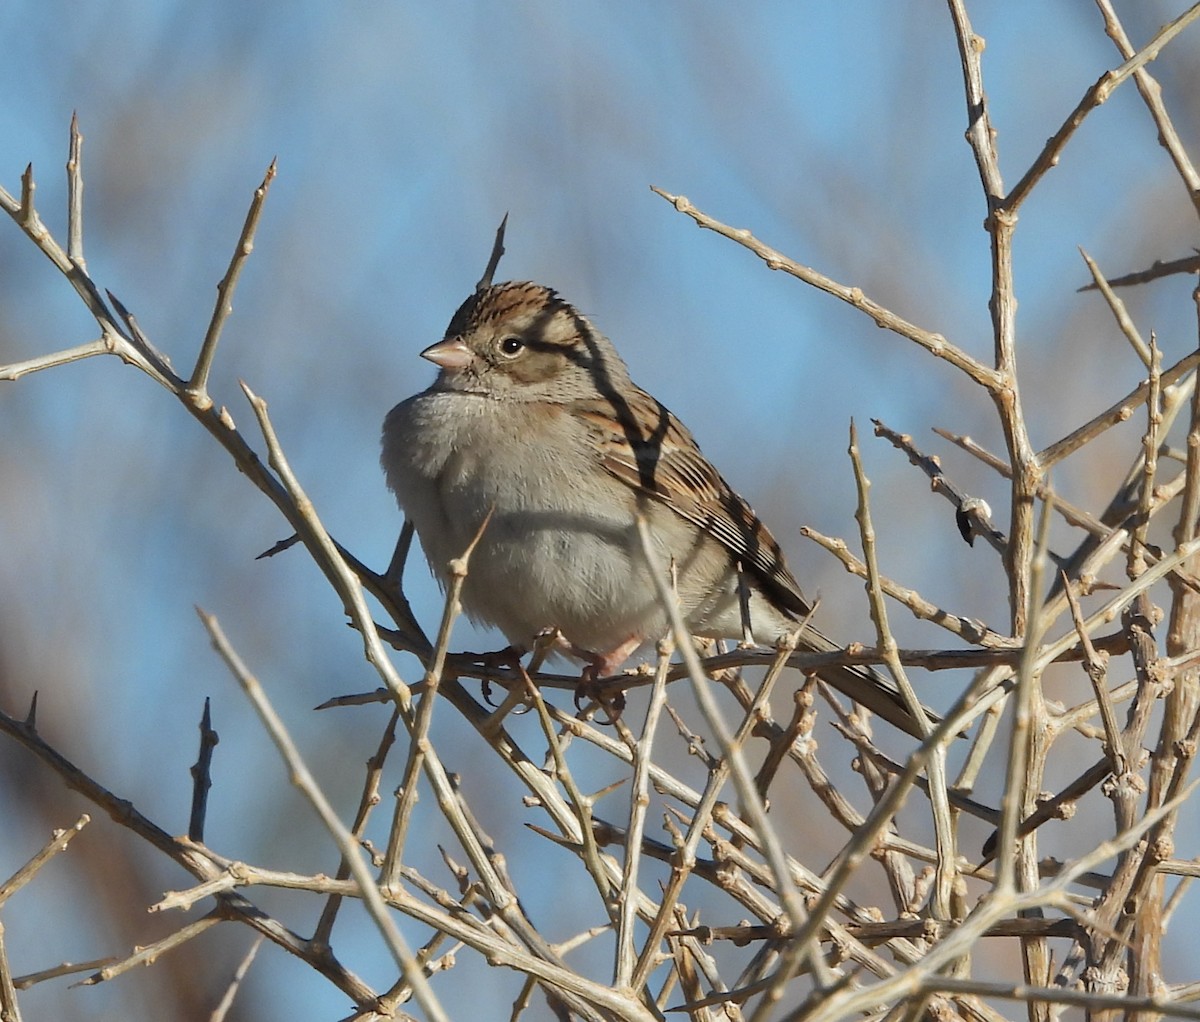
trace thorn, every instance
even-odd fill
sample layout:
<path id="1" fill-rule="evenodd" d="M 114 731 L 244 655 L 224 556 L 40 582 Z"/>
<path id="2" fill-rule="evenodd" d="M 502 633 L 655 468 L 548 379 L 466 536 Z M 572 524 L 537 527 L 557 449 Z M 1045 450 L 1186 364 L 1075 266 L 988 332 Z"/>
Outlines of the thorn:
<path id="1" fill-rule="evenodd" d="M 295 533 L 290 536 L 277 542 L 270 548 L 256 556 L 254 560 L 260 560 L 272 557 L 290 548 L 300 541 L 300 537 Z"/>

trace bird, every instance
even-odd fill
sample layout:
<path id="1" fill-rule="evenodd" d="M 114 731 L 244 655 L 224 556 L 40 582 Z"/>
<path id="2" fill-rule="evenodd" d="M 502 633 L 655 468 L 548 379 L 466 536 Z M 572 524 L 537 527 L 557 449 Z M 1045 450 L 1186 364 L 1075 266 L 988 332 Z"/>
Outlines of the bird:
<path id="1" fill-rule="evenodd" d="M 490 272 L 453 315 L 443 338 L 420 353 L 440 370 L 431 386 L 391 408 L 383 424 L 381 462 L 389 488 L 416 532 L 430 567 L 444 590 L 449 581 L 449 565 L 478 537 L 461 594 L 461 606 L 472 621 L 499 629 L 517 654 L 532 649 L 540 636 L 556 632 L 562 652 L 584 663 L 584 679 L 615 675 L 638 649 L 667 635 L 672 628 L 652 572 L 669 572 L 683 621 L 694 636 L 770 643 L 799 630 L 798 649 L 826 653 L 841 649 L 809 622 L 813 609 L 784 560 L 780 545 L 748 503 L 726 482 L 679 419 L 634 381 L 612 342 L 553 289 L 527 280 L 490 284 Z M 893 682 L 870 668 L 840 665 L 820 668 L 819 676 L 890 723 L 919 738 L 922 733 Z M 652 553 L 649 557 L 636 527 L 643 519 Z"/>

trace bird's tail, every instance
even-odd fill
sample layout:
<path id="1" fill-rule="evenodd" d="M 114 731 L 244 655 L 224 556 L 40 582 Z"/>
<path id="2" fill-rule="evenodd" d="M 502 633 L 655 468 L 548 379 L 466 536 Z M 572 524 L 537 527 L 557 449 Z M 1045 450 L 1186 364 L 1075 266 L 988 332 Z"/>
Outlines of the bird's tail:
<path id="1" fill-rule="evenodd" d="M 864 706 L 894 726 L 917 738 L 923 738 L 921 729 L 909 710 L 898 688 L 892 680 L 869 666 L 832 665 L 815 670 L 819 677 L 855 702 Z M 843 648 L 810 625 L 802 632 L 799 648 L 816 653 L 839 653 Z M 941 718 L 932 711 L 921 706 L 930 728 L 939 723 Z"/>

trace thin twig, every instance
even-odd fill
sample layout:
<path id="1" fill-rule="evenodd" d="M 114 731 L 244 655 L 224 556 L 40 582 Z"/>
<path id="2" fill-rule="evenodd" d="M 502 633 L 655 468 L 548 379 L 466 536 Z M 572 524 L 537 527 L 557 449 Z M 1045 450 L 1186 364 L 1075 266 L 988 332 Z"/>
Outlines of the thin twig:
<path id="1" fill-rule="evenodd" d="M 1111 538 L 1118 529 L 1128 524 L 1124 501 L 1114 500 L 1101 518 L 1097 517 L 1064 499 L 1044 482 L 1038 487 L 1037 496 L 1042 501 L 1052 501 L 1054 509 L 1067 522 L 1089 532 L 1097 541 Z M 1011 471 L 1007 465 L 968 436 L 959 435 L 935 426 L 934 432 L 970 453 L 1006 478 L 1011 478 Z M 1194 373 L 1173 387 L 1164 387 L 1164 433 L 1177 413 L 1178 404 L 1194 393 L 1196 380 Z M 1156 486 L 1152 495 L 1151 515 L 1172 502 L 1182 489 L 1182 480 L 1178 478 Z M 1093 543 L 1080 548 L 1068 559 L 1067 568 L 1069 577 L 1077 577 L 1078 561 L 1096 548 Z M 1200 581 L 1188 572 L 1176 570 L 1173 576 L 1195 590 L 1200 592 Z M 1148 542 L 1143 550 L 1153 561 L 1162 557 L 1162 550 Z"/>
<path id="2" fill-rule="evenodd" d="M 309 771 L 287 730 L 258 681 L 229 643 L 215 616 L 197 608 L 197 612 L 216 650 L 253 705 L 288 768 L 291 781 L 304 795 L 316 811 L 348 864 L 366 908 L 425 1013 L 436 1022 L 449 1021 L 389 911 L 355 837 L 344 825 Z"/>
<path id="3" fill-rule="evenodd" d="M 504 240 L 508 217 L 508 213 L 506 211 L 496 232 L 492 250 L 484 274 L 477 283 L 475 288 L 476 292 L 480 292 L 491 285 L 500 260 L 505 253 Z"/>
<path id="4" fill-rule="evenodd" d="M 367 773 L 351 832 L 356 840 L 362 840 L 371 811 L 379 802 L 379 789 L 381 776 L 386 758 L 395 740 L 396 728 L 400 718 L 400 708 L 394 707 L 376 750 L 367 763 Z M 342 895 L 331 894 L 325 905 L 313 933 L 313 942 L 319 945 L 329 945 L 333 928 L 342 903 Z M 342 858 L 334 879 L 343 880 L 350 876 L 350 864 Z"/>
<path id="5" fill-rule="evenodd" d="M 636 520 L 643 553 L 651 567 L 650 575 L 655 584 L 660 602 L 669 615 L 676 642 L 682 653 L 696 697 L 706 721 L 720 744 L 743 809 L 763 844 L 765 854 L 790 923 L 798 929 L 805 917 L 804 906 L 789 882 L 785 857 L 777 834 L 766 818 L 766 812 L 743 753 L 721 716 L 710 691 L 711 682 L 705 676 L 685 625 L 676 599 L 666 582 L 667 575 L 657 556 L 647 522 L 640 514 Z M 806 958 L 818 981 L 828 978 L 828 969 L 815 946 L 806 941 L 799 954 Z"/>
<path id="6" fill-rule="evenodd" d="M 168 833 L 139 812 L 129 800 L 118 796 L 97 782 L 45 741 L 36 731 L 31 722 L 17 720 L 0 711 L 0 731 L 16 741 L 36 756 L 60 777 L 66 786 L 78 792 L 110 816 L 115 822 L 162 852 L 198 879 L 209 880 L 220 873 L 211 852 Z M 368 985 L 326 953 L 298 937 L 263 910 L 238 894 L 230 893 L 222 896 L 223 909 L 228 916 L 238 919 L 262 933 L 276 944 L 310 965 L 359 1005 L 368 1005 L 374 1002 L 375 994 Z"/>
<path id="7" fill-rule="evenodd" d="M 1112 287 L 1090 255 L 1081 246 L 1079 250 L 1093 277 L 1094 287 L 1099 289 L 1110 309 L 1117 324 L 1147 369 L 1151 362 L 1150 350 L 1141 335 L 1121 298 L 1115 294 Z"/>
<path id="8" fill-rule="evenodd" d="M 1135 997 L 1125 993 L 1107 995 L 1093 991 L 1075 990 L 1059 987 L 1046 987 L 941 976 L 932 976 L 920 985 L 924 992 L 969 993 L 977 996 L 1022 1002 L 1029 1004 L 1040 1002 L 1080 1007 L 1093 1011 L 1110 1008 L 1120 1012 L 1146 1011 L 1151 1014 L 1190 1019 L 1200 1019 L 1200 1009 L 1188 1008 L 1172 998 Z"/>
<path id="9" fill-rule="evenodd" d="M 0 905 L 4 904 L 14 893 L 30 882 L 53 857 L 65 850 L 70 842 L 91 820 L 90 815 L 84 814 L 69 828 L 54 831 L 50 841 L 15 873 L 0 884 Z"/>
<path id="10" fill-rule="evenodd" d="M 8 958 L 3 922 L 0 920 L 0 1017 L 7 1022 L 23 1022 L 16 993 L 16 983 L 12 974 Z"/>
<path id="11" fill-rule="evenodd" d="M 1173 260 L 1155 260 L 1149 268 L 1115 277 L 1107 278 L 1106 283 L 1111 288 L 1136 286 L 1169 276 L 1178 275 L 1193 275 L 1200 271 L 1200 254 L 1195 254 Z M 1077 289 L 1080 293 L 1098 289 L 1098 283 L 1094 282 Z"/>
<path id="12" fill-rule="evenodd" d="M 849 452 L 858 495 L 856 512 L 867 570 L 867 588 L 871 617 L 876 627 L 878 644 L 884 655 L 884 661 L 923 739 L 927 740 L 932 730 L 919 700 L 898 657 L 898 649 L 888 621 L 886 605 L 879 577 L 878 559 L 869 499 L 870 483 L 862 466 L 856 427 L 851 419 Z M 954 866 L 957 854 L 954 832 L 947 798 L 944 747 L 936 746 L 931 751 L 929 766 L 926 772 L 930 787 L 930 801 L 938 852 L 937 879 L 932 906 L 933 919 L 951 919 L 950 896 L 956 877 Z"/>
<path id="13" fill-rule="evenodd" d="M 638 884 L 642 841 L 649 802 L 649 783 L 654 737 L 666 698 L 666 677 L 671 650 L 670 643 L 663 643 L 657 669 L 640 736 L 633 746 L 633 776 L 631 782 L 630 807 L 626 846 L 620 886 L 617 893 L 618 902 L 617 939 L 615 952 L 614 985 L 619 989 L 631 988 L 638 957 L 635 950 L 635 928 Z"/>
<path id="14" fill-rule="evenodd" d="M 715 807 L 732 769 L 729 756 L 723 756 L 709 766 L 708 775 L 703 792 L 693 800 L 686 798 L 685 803 L 693 806 L 693 813 L 686 835 L 676 842 L 676 853 L 672 858 L 672 874 L 665 888 L 660 908 L 653 921 L 632 979 L 633 987 L 638 990 L 647 980 L 654 967 L 658 945 L 675 913 L 685 883 L 696 865 L 696 849 L 711 824 Z M 795 646 L 795 636 L 781 637 L 775 658 L 753 698 L 745 705 L 743 718 L 730 740 L 735 749 L 742 747 L 769 706 L 769 698 L 786 662 L 788 654 Z"/>
<path id="15" fill-rule="evenodd" d="M 110 353 L 110 348 L 103 337 L 74 347 L 22 361 L 0 366 L 0 381 L 15 381 L 27 374 L 63 365 L 89 357 Z"/>
<path id="16" fill-rule="evenodd" d="M 954 614 L 926 600 L 914 590 L 902 586 L 887 576 L 880 576 L 879 581 L 882 591 L 908 608 L 918 619 L 931 621 L 964 640 L 991 649 L 1015 649 L 1020 645 L 1020 641 L 995 631 L 982 622 Z M 834 555 L 852 574 L 867 579 L 867 566 L 851 552 L 843 539 L 826 536 L 811 527 L 803 526 L 800 531 L 801 535 L 812 540 Z"/>
<path id="17" fill-rule="evenodd" d="M 1128 420 L 1132 415 L 1147 399 L 1150 389 L 1149 381 L 1143 381 L 1127 395 L 1096 416 L 1091 420 L 1042 450 L 1037 456 L 1039 464 L 1046 470 L 1100 435 L 1111 427 Z M 1200 351 L 1194 351 L 1160 373 L 1160 383 L 1163 388 L 1170 386 L 1200 365 Z"/>
<path id="18" fill-rule="evenodd" d="M 772 1004 L 777 1002 L 778 994 L 795 973 L 804 951 L 817 936 L 820 926 L 858 866 L 873 848 L 876 838 L 886 828 L 900 808 L 919 775 L 926 769 L 934 747 L 962 729 L 970 708 L 982 692 L 987 679 L 983 676 L 971 684 L 955 703 L 927 740 L 911 754 L 903 772 L 877 803 L 863 825 L 843 849 L 828 876 L 826 887 L 809 911 L 808 918 L 783 953 L 767 994 L 751 1018 L 751 1022 L 760 1022 Z"/>
<path id="19" fill-rule="evenodd" d="M 430 744 L 428 737 L 454 623 L 461 613 L 461 594 L 468 575 L 470 557 L 482 538 L 491 518 L 490 510 L 485 516 L 475 535 L 460 557 L 452 559 L 448 566 L 450 582 L 444 604 L 443 613 L 433 652 L 424 676 L 424 686 L 415 713 L 404 774 L 400 786 L 382 874 L 382 882 L 389 887 L 396 883 L 413 809 L 416 804 L 419 778 L 424 768 L 425 754 Z"/>
<path id="20" fill-rule="evenodd" d="M 802 1018 L 814 1022 L 833 1022 L 863 1011 L 873 1010 L 877 1004 L 898 1003 L 910 997 L 928 981 L 940 981 L 942 970 L 972 947 L 982 932 L 1015 913 L 1043 907 L 1064 904 L 1063 899 L 1069 886 L 1100 863 L 1133 846 L 1150 829 L 1181 804 L 1196 787 L 1196 781 L 1171 800 L 1170 806 L 1151 811 L 1129 831 L 1101 844 L 1063 868 L 1057 878 L 1039 888 L 1007 895 L 998 894 L 994 886 L 990 897 L 981 900 L 962 923 L 952 930 L 917 963 L 892 979 L 860 989 L 842 989 L 824 996 L 812 997 L 782 1018 L 781 1022 L 798 1022 Z"/>
<path id="21" fill-rule="evenodd" d="M 209 1022 L 223 1022 L 233 1004 L 235 998 L 262 944 L 263 938 L 260 934 L 251 944 L 246 954 L 239 963 L 220 1001 L 211 1014 Z"/>
<path id="22" fill-rule="evenodd" d="M 1125 771 L 1125 756 L 1113 705 L 1107 686 L 1107 656 L 1095 649 L 1084 623 L 1082 612 L 1070 582 L 1064 576 L 1063 587 L 1070 606 L 1072 619 L 1080 639 L 1084 655 L 1083 664 L 1096 696 L 1097 704 L 1100 710 L 1106 738 L 1106 751 L 1111 763 L 1113 773 L 1119 774 Z"/>
<path id="23" fill-rule="evenodd" d="M 1147 425 L 1143 437 L 1142 470 L 1139 481 L 1137 510 L 1129 548 L 1127 571 L 1130 578 L 1136 578 L 1146 567 L 1146 541 L 1154 499 L 1158 452 L 1163 425 L 1163 411 L 1161 405 L 1161 351 L 1152 332 L 1149 347 L 1150 360 L 1148 368 Z"/>
<path id="24" fill-rule="evenodd" d="M 893 431 L 878 419 L 872 419 L 875 429 L 875 435 L 888 439 L 893 445 L 907 454 L 911 464 L 922 469 L 930 479 L 932 492 L 941 492 L 956 509 L 956 520 L 960 531 L 967 543 L 973 545 L 975 535 L 982 535 L 1003 558 L 1007 550 L 1007 537 L 992 525 L 990 508 L 983 500 L 969 496 L 955 485 L 944 472 L 939 459 L 926 455 L 917 448 L 911 436 Z"/>
<path id="25" fill-rule="evenodd" d="M 83 137 L 79 129 L 77 112 L 73 111 L 70 126 L 69 153 L 66 168 L 68 183 L 68 236 L 67 255 L 71 262 L 86 273 L 86 264 L 83 251 L 83 192 L 82 153 Z"/>
<path id="26" fill-rule="evenodd" d="M 769 269 L 783 271 L 849 304 L 868 315 L 876 324 L 910 340 L 964 372 L 982 386 L 992 391 L 1001 385 L 1001 380 L 994 371 L 948 341 L 943 335 L 922 329 L 866 297 L 860 288 L 841 284 L 813 269 L 792 260 L 758 240 L 746 229 L 733 228 L 709 216 L 698 209 L 684 196 L 673 195 L 652 185 L 652 190 L 673 205 L 676 210 L 692 218 L 699 227 L 713 231 L 747 248 L 765 262 Z"/>
<path id="27" fill-rule="evenodd" d="M 609 867 L 602 859 L 595 833 L 592 814 L 593 798 L 586 796 L 578 786 L 566 760 L 564 743 L 556 732 L 550 709 L 547 705 L 538 686 L 530 680 L 527 693 L 541 724 L 554 765 L 554 775 L 565 791 L 577 825 L 576 830 L 566 829 L 567 834 L 579 840 L 581 858 L 610 917 L 616 916 L 612 895 L 614 886 Z"/>
<path id="28" fill-rule="evenodd" d="M 1062 126 L 1049 140 L 1030 168 L 1005 200 L 1006 207 L 1015 211 L 1050 168 L 1056 166 L 1063 150 L 1088 113 L 1105 102 L 1118 87 L 1131 76 L 1141 71 L 1145 65 L 1156 59 L 1163 48 L 1200 14 L 1200 8 L 1194 7 L 1162 27 L 1147 45 L 1136 53 L 1128 54 L 1126 60 L 1119 67 L 1104 73 L 1086 92 Z"/>
<path id="29" fill-rule="evenodd" d="M 90 986 L 109 981 L 122 975 L 137 966 L 151 965 L 164 953 L 182 945 L 226 920 L 219 906 L 201 918 L 188 923 L 168 936 L 145 946 L 139 947 L 125 958 L 102 968 L 90 976 L 78 982 L 73 986 Z"/>
<path id="30" fill-rule="evenodd" d="M 1029 576 L 1032 550 L 1035 494 L 1046 469 L 1039 461 L 1028 436 L 1019 393 L 1016 354 L 1016 297 L 1013 276 L 1013 240 L 1017 219 L 1015 210 L 1007 209 L 994 128 L 983 82 L 982 59 L 983 43 L 971 26 L 963 0 L 949 0 L 950 15 L 954 26 L 963 78 L 968 126 L 965 134 L 978 168 L 987 214 L 985 225 L 991 240 L 992 288 L 988 306 L 992 316 L 996 385 L 989 388 L 1003 431 L 1013 473 L 1010 506 L 1010 534 L 1004 560 L 1008 580 L 1012 635 L 1024 636 L 1028 627 L 1026 615 L 1030 603 Z"/>
<path id="31" fill-rule="evenodd" d="M 225 275 L 218 284 L 216 304 L 186 390 L 197 401 L 203 403 L 207 396 L 208 379 L 218 342 L 226 320 L 232 312 L 232 301 L 242 269 L 253 249 L 254 238 L 268 191 L 276 173 L 276 161 L 273 159 L 254 195 L 242 228 L 241 234 Z"/>
<path id="32" fill-rule="evenodd" d="M 1144 66 L 1137 66 L 1134 76 L 1138 90 L 1154 122 L 1160 143 L 1168 152 L 1195 208 L 1200 213 L 1200 177 L 1162 101 L 1161 87 Z M 1110 0 L 1095 0 L 1105 22 L 1106 32 L 1113 41 L 1122 57 L 1129 60 L 1135 56 L 1133 47 Z M 1195 4 L 1174 21 L 1163 28 L 1162 33 L 1181 22 L 1193 20 L 1200 11 L 1200 4 Z"/>

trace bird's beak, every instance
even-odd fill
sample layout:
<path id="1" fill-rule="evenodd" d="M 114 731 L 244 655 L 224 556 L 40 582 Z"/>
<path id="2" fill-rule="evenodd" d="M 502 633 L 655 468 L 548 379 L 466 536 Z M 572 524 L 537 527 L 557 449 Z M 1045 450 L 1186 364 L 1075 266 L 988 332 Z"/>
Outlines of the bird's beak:
<path id="1" fill-rule="evenodd" d="M 441 368 L 446 369 L 463 369 L 473 361 L 474 356 L 465 343 L 459 338 L 448 338 L 427 348 L 421 352 L 421 356 L 433 362 Z"/>

